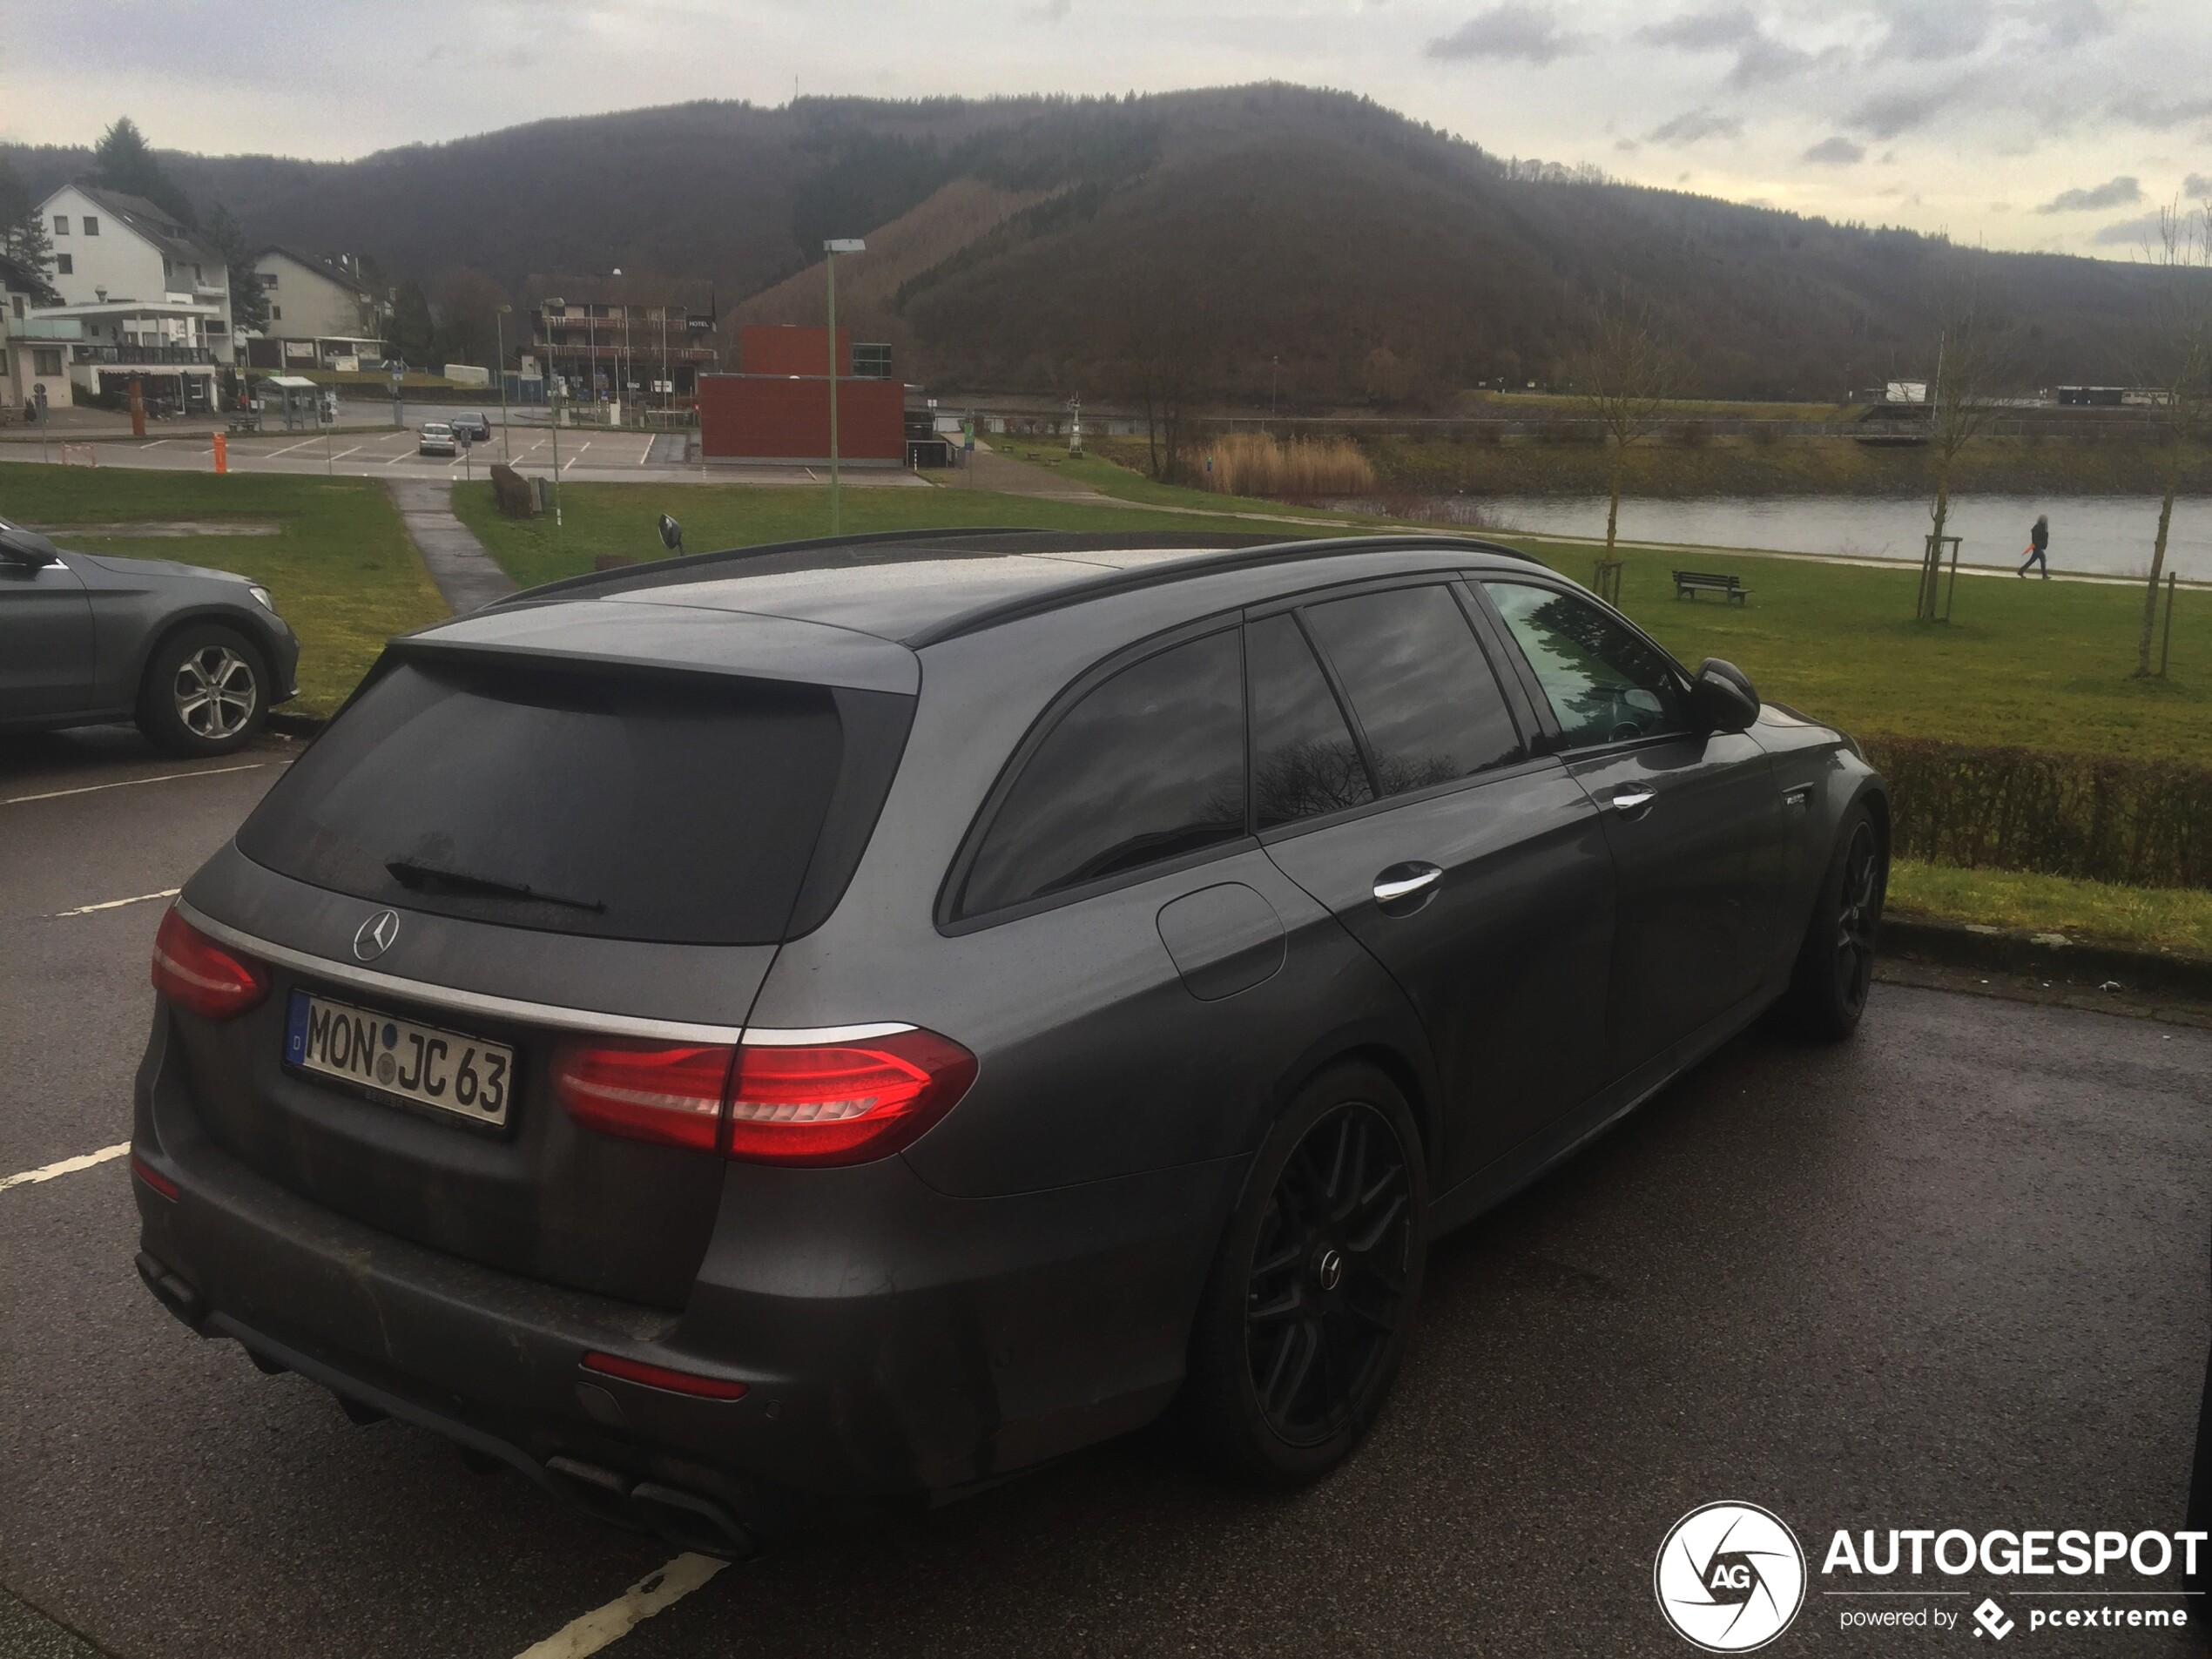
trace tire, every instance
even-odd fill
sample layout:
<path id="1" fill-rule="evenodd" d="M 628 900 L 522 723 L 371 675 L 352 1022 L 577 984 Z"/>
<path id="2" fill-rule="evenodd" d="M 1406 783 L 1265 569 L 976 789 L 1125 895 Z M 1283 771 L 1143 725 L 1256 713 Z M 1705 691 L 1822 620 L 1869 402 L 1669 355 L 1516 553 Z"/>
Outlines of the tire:
<path id="1" fill-rule="evenodd" d="M 180 629 L 159 644 L 148 662 L 139 696 L 137 725 L 155 746 L 179 756 L 202 757 L 228 754 L 246 746 L 263 727 L 269 704 L 269 676 L 260 652 L 236 631 L 217 624 L 192 624 Z"/>
<path id="2" fill-rule="evenodd" d="M 1819 1042 L 1840 1042 L 1854 1033 L 1864 1014 L 1869 991 L 1886 882 L 1887 860 L 1870 813 L 1858 806 L 1844 819 L 1780 1011 L 1787 1025 L 1803 1036 Z"/>
<path id="3" fill-rule="evenodd" d="M 1345 1460 L 1374 1421 L 1393 1382 L 1417 1307 L 1425 1260 L 1427 1197 L 1419 1133 L 1402 1095 L 1386 1076 L 1369 1065 L 1344 1065 L 1319 1075 L 1301 1089 L 1262 1144 L 1208 1278 L 1194 1327 L 1181 1414 L 1201 1453 L 1238 1480 L 1273 1489 L 1291 1489 L 1316 1480 Z"/>

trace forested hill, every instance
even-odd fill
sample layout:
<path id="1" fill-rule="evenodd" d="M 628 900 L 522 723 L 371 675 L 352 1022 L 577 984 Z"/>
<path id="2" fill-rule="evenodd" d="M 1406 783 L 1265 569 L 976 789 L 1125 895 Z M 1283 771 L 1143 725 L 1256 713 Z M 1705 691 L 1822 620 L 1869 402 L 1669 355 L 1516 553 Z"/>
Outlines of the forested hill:
<path id="1" fill-rule="evenodd" d="M 840 266 L 840 299 L 860 336 L 890 339 L 906 377 L 974 389 L 1114 392 L 1170 372 L 1190 392 L 1264 397 L 1276 373 L 1286 403 L 1433 403 L 1480 381 L 1550 379 L 1574 353 L 1596 296 L 1622 291 L 1650 304 L 1706 394 L 1820 398 L 1928 367 L 1939 292 L 1968 281 L 2006 327 L 2012 376 L 2023 386 L 2120 377 L 2142 307 L 2144 273 L 2115 261 L 1967 252 L 1911 233 L 1872 230 L 1514 164 L 1349 95 L 1271 84 L 1121 99 L 802 100 L 784 108 L 702 103 L 543 123 L 336 164 L 162 152 L 162 162 L 198 204 L 229 206 L 253 239 L 370 255 L 387 273 L 432 286 L 455 268 L 479 269 L 512 290 L 528 273 L 616 268 L 711 278 L 732 318 L 818 315 L 819 241 L 827 235 L 870 235 L 871 252 Z M 40 194 L 84 166 L 83 152 L 17 148 L 10 155 Z"/>

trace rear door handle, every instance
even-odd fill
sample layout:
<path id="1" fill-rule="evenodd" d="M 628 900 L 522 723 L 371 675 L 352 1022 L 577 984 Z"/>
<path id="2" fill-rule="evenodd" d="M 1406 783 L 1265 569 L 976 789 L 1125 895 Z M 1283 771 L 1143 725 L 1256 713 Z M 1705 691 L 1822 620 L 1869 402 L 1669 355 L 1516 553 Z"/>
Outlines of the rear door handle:
<path id="1" fill-rule="evenodd" d="M 1629 785 L 1617 788 L 1609 797 L 1608 804 L 1625 816 L 1633 818 L 1642 816 L 1657 799 L 1657 791 L 1642 786 Z"/>
<path id="2" fill-rule="evenodd" d="M 1408 914 L 1422 907 L 1444 873 L 1440 867 L 1424 861 L 1410 861 L 1392 866 L 1378 874 L 1372 891 L 1375 902 L 1386 914 Z"/>

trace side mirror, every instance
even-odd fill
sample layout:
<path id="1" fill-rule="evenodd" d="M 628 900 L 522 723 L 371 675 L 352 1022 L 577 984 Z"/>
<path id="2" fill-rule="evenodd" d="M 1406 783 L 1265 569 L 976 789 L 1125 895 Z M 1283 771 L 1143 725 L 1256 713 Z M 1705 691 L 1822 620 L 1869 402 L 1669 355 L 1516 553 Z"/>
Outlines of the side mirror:
<path id="1" fill-rule="evenodd" d="M 10 526 L 0 529 L 0 562 L 16 569 L 39 570 L 61 562 L 51 542 L 42 536 Z"/>
<path id="2" fill-rule="evenodd" d="M 660 537 L 664 546 L 672 552 L 682 553 L 683 547 L 681 525 L 671 516 L 664 513 L 659 516 L 658 528 Z"/>
<path id="3" fill-rule="evenodd" d="M 1703 662 L 1692 682 L 1689 709 L 1697 725 L 1710 732 L 1743 732 L 1757 720 L 1761 706 L 1759 697 L 1749 678 L 1735 665 L 1720 658 L 1708 658 Z"/>

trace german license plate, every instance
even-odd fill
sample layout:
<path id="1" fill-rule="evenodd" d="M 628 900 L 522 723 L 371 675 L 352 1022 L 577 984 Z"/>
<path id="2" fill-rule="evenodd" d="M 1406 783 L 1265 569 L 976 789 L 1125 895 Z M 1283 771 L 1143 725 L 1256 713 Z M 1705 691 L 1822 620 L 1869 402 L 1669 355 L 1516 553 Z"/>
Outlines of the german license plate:
<path id="1" fill-rule="evenodd" d="M 464 1035 L 414 1023 L 294 989 L 290 999 L 284 1061 L 292 1067 L 361 1085 L 400 1099 L 496 1128 L 507 1123 L 514 1062 L 512 1048 Z"/>

